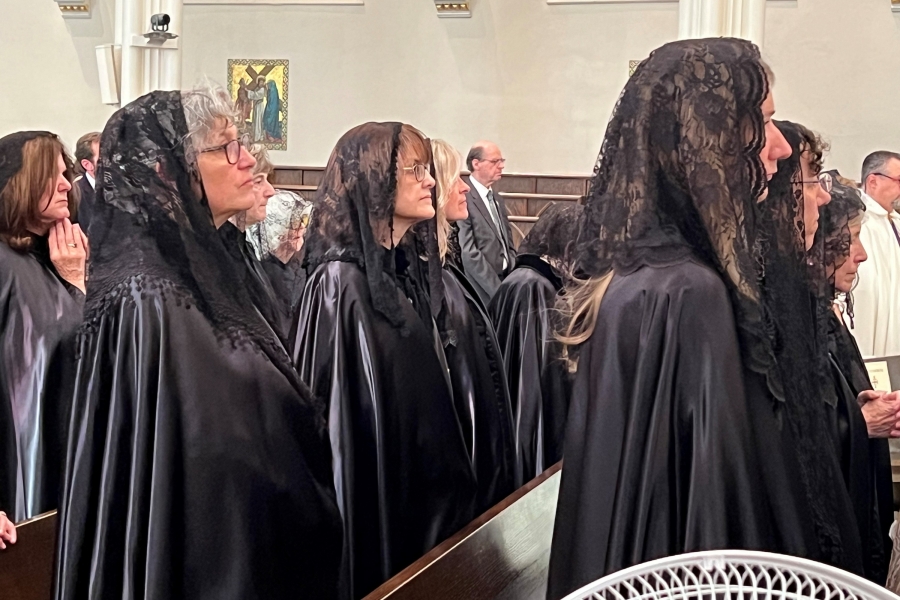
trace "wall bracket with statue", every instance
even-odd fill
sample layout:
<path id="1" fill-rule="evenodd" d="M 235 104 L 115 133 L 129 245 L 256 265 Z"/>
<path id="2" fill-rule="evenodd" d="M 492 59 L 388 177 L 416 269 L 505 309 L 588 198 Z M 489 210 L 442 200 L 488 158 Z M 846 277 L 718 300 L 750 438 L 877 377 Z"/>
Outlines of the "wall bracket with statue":
<path id="1" fill-rule="evenodd" d="M 289 60 L 237 59 L 228 59 L 227 88 L 234 101 L 239 114 L 238 128 L 243 133 L 247 133 L 253 143 L 262 144 L 269 150 L 287 150 L 288 134 L 288 106 Z"/>

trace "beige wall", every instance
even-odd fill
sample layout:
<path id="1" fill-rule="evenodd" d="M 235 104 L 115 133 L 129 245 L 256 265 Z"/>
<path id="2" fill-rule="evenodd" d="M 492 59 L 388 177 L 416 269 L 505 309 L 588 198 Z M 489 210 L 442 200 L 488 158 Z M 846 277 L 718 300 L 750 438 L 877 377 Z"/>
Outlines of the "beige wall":
<path id="1" fill-rule="evenodd" d="M 463 150 L 480 136 L 498 140 L 509 160 L 510 172 L 588 173 L 593 165 L 610 112 L 627 76 L 627 60 L 643 58 L 653 48 L 675 37 L 677 30 L 677 3 L 549 5 L 543 0 L 477 0 L 472 19 L 437 19 L 431 0 L 366 0 L 366 6 L 331 7 L 273 6 L 186 6 L 184 28 L 184 82 L 191 85 L 202 73 L 224 82 L 228 57 L 286 58 L 291 60 L 289 151 L 274 154 L 278 164 L 323 165 L 337 137 L 349 127 L 365 120 L 405 119 L 434 137 L 444 137 Z M 855 177 L 864 154 L 876 148 L 900 148 L 900 15 L 891 14 L 889 0 L 802 0 L 769 2 L 765 54 L 777 73 L 776 100 L 780 117 L 800 121 L 822 132 L 833 142 L 830 164 Z M 59 132 L 71 146 L 82 132 L 100 128 L 114 109 L 100 104 L 93 47 L 113 41 L 112 0 L 95 0 L 91 20 L 64 20 L 52 0 L 0 0 L 5 17 L 0 39 L 0 60 L 7 68 L 0 103 L 0 134 L 23 128 L 46 128 Z"/>
<path id="2" fill-rule="evenodd" d="M 775 71 L 777 79 L 775 90 L 777 117 L 801 122 L 820 132 L 833 146 L 828 162 L 847 176 L 859 180 L 861 162 L 867 153 L 877 149 L 900 150 L 900 14 L 891 13 L 890 0 L 800 0 L 796 2 L 769 2 L 764 53 Z"/>
<path id="3" fill-rule="evenodd" d="M 22 129 L 46 129 L 60 134 L 72 151 L 79 136 L 89 131 L 101 130 L 114 108 L 101 104 L 94 46 L 113 42 L 113 0 L 93 0 L 94 10 L 90 19 L 63 19 L 57 4 L 51 0 L 0 0 L 0 65 L 4 65 L 0 86 L 0 136 Z"/>
<path id="4" fill-rule="evenodd" d="M 443 137 L 462 150 L 483 136 L 498 141 L 508 158 L 507 169 L 516 172 L 587 173 L 592 168 L 612 106 L 627 78 L 628 60 L 645 57 L 653 47 L 677 36 L 677 4 L 548 6 L 544 0 L 476 0 L 472 19 L 437 19 L 432 0 L 366 0 L 365 7 L 189 6 L 185 7 L 184 80 L 188 84 L 204 73 L 224 81 L 227 58 L 286 58 L 290 60 L 290 110 L 289 151 L 274 154 L 278 164 L 323 165 L 340 134 L 355 124 L 369 120 L 405 120 L 434 137 Z"/>

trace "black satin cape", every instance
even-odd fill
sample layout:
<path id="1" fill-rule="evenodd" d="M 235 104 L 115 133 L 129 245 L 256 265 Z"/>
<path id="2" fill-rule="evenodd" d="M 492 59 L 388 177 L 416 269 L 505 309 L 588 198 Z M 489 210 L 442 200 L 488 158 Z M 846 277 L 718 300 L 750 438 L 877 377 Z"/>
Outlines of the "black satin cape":
<path id="1" fill-rule="evenodd" d="M 365 273 L 356 263 L 333 261 L 321 264 L 310 275 L 293 328 L 296 334 L 294 360 L 301 377 L 326 404 L 333 457 L 335 487 L 345 527 L 342 598 L 361 598 L 473 519 L 476 481 L 447 383 L 446 371 L 435 350 L 434 330 L 429 331 L 409 300 L 395 287 L 403 323 L 399 328 L 374 309 Z"/>
<path id="2" fill-rule="evenodd" d="M 831 370 L 837 396 L 837 404 L 828 410 L 845 483 L 851 499 L 860 534 L 865 577 L 880 585 L 885 585 L 892 548 L 889 531 L 894 519 L 890 451 L 887 439 L 869 438 L 866 423 L 857 399 L 860 392 L 872 389 L 863 360 L 853 336 L 835 314 L 828 339 Z"/>
<path id="3" fill-rule="evenodd" d="M 443 270 L 444 292 L 444 323 L 447 329 L 444 336 L 444 348 L 452 386 L 453 398 L 478 481 L 478 495 L 475 514 L 481 514 L 511 493 L 524 482 L 516 478 L 515 453 L 511 407 L 500 348 L 493 326 L 476 292 L 463 274 L 450 265 L 446 265 Z"/>
<path id="4" fill-rule="evenodd" d="M 275 290 L 268 274 L 247 240 L 246 235 L 230 222 L 226 222 L 218 230 L 224 241 L 229 252 L 243 276 L 245 283 L 256 308 L 278 336 L 282 342 L 287 348 L 288 332 L 290 325 L 289 300 L 283 296 L 279 297 Z"/>
<path id="5" fill-rule="evenodd" d="M 15 523 L 58 507 L 70 403 L 75 373 L 75 334 L 82 317 L 84 297 L 81 291 L 61 280 L 50 261 L 47 238 L 34 238 L 32 251 L 23 253 L 17 252 L 0 242 L 0 305 L 3 309 L 0 324 L 0 507 Z"/>
<path id="6" fill-rule="evenodd" d="M 92 224 L 92 265 L 83 324 L 79 332 L 77 372 L 58 530 L 55 595 L 58 600 L 104 599 L 108 598 L 188 600 L 336 598 L 342 531 L 333 488 L 323 409 L 293 369 L 291 360 L 269 324 L 259 315 L 244 279 L 214 225 L 193 156 L 195 139 L 189 136 L 184 101 L 209 103 L 207 93 L 156 91 L 115 112 L 104 130 L 98 167 L 98 192 Z"/>
<path id="7" fill-rule="evenodd" d="M 554 339 L 552 317 L 557 295 L 563 284 L 549 264 L 536 255 L 519 254 L 515 269 L 500 285 L 490 304 L 489 309 L 502 349 L 514 415 L 518 478 L 524 482 L 531 480 L 562 459 L 565 425 L 571 387 L 571 378 L 562 357 L 562 345 Z"/>
<path id="8" fill-rule="evenodd" d="M 806 513 L 791 453 L 782 450 L 790 440 L 761 377 L 743 372 L 732 308 L 723 282 L 715 272 L 692 259 L 666 266 L 647 266 L 615 275 L 603 299 L 593 335 L 580 349 L 565 437 L 565 456 L 552 546 L 547 597 L 553 600 L 614 571 L 661 557 L 694 551 L 730 548 L 763 550 L 809 557 L 816 538 L 811 520 Z"/>

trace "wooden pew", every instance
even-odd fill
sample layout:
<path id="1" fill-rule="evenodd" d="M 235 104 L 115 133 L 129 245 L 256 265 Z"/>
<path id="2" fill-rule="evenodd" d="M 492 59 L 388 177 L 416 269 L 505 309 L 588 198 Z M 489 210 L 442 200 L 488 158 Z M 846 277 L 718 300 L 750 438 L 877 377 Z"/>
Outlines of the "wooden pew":
<path id="1" fill-rule="evenodd" d="M 557 463 L 540 476 L 513 494 L 368 595 L 364 600 L 411 600 L 439 598 L 443 600 L 530 600 L 545 599 L 550 550 L 559 487 L 561 463 Z"/>
<path id="2" fill-rule="evenodd" d="M 16 525 L 17 539 L 16 545 L 7 545 L 7 550 L 0 550 L 0 596 L 5 600 L 50 600 L 52 593 L 54 560 L 56 539 L 57 511 L 51 511 Z"/>

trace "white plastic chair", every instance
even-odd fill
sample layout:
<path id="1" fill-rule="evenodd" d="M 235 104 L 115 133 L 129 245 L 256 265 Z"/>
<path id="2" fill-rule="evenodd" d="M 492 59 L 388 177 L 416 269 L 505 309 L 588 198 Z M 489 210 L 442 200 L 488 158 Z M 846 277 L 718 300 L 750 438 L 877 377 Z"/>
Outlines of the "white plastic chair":
<path id="1" fill-rule="evenodd" d="M 831 600 L 896 600 L 900 597 L 860 577 L 833 567 L 805 559 L 769 553 L 733 550 L 699 552 L 669 557 L 641 564 L 609 575 L 567 596 L 565 600 Z"/>

